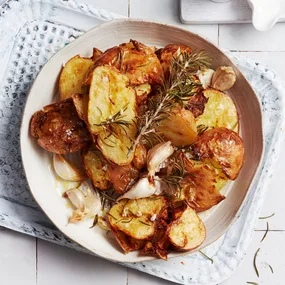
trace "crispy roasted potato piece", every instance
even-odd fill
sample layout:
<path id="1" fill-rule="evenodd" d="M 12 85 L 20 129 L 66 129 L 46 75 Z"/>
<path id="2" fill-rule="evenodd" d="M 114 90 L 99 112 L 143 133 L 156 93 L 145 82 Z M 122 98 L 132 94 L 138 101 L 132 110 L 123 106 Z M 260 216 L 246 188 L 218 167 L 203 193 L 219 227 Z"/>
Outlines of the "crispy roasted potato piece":
<path id="1" fill-rule="evenodd" d="M 91 138 L 84 122 L 78 116 L 71 98 L 70 98 L 63 101 L 49 105 L 43 108 L 43 110 L 37 112 L 32 116 L 30 124 L 30 132 L 33 137 L 36 137 L 39 145 L 48 151 L 59 154 L 64 154 L 78 151 L 89 143 Z"/>
<path id="2" fill-rule="evenodd" d="M 138 144 L 136 148 L 134 153 L 134 157 L 132 163 L 135 168 L 139 170 L 141 170 L 146 166 L 147 158 L 147 151 L 143 144 Z"/>
<path id="3" fill-rule="evenodd" d="M 81 155 L 84 168 L 87 174 L 90 178 L 91 179 L 94 186 L 102 190 L 107 190 L 111 188 L 112 186 L 107 170 L 107 162 L 103 159 L 102 155 L 99 150 L 93 146 L 87 148 L 82 151 Z"/>
<path id="4" fill-rule="evenodd" d="M 129 43 L 125 43 L 107 50 L 99 57 L 94 66 L 100 66 L 105 65 L 114 66 L 129 78 L 131 85 L 140 85 L 146 83 L 153 85 L 161 83 L 162 68 L 158 59 L 154 52 L 151 48 L 144 45 L 143 44 L 133 40 L 132 39 Z M 90 71 L 83 85 L 90 85 L 92 75 Z"/>
<path id="5" fill-rule="evenodd" d="M 145 104 L 146 100 L 151 91 L 151 85 L 147 83 L 146 83 L 134 87 L 136 93 L 137 103 L 139 106 L 143 104 Z"/>
<path id="6" fill-rule="evenodd" d="M 84 121 L 87 125 L 88 121 L 88 109 L 89 95 L 87 94 L 75 94 L 71 96 L 72 99 L 78 115 L 80 119 Z"/>
<path id="7" fill-rule="evenodd" d="M 171 115 L 166 119 L 162 121 L 160 126 L 156 129 L 161 132 L 166 139 L 172 142 L 173 145 L 178 146 L 186 146 L 192 144 L 195 140 L 197 136 L 197 129 L 195 119 L 193 114 L 189 111 L 183 108 L 181 109 L 177 108 L 173 109 Z"/>
<path id="8" fill-rule="evenodd" d="M 203 114 L 204 112 L 205 106 L 208 101 L 208 97 L 207 99 L 202 92 L 200 92 L 190 97 L 188 103 L 187 101 L 187 105 L 185 107 L 186 109 L 192 112 L 195 118 Z"/>
<path id="9" fill-rule="evenodd" d="M 83 87 L 82 84 L 86 77 L 88 71 L 94 64 L 93 60 L 88 58 L 84 58 L 77 55 L 69 60 L 65 65 L 60 75 L 59 82 L 59 86 L 60 96 L 61 100 L 68 98 L 77 93 L 84 94 L 86 93 L 86 88 Z"/>
<path id="10" fill-rule="evenodd" d="M 193 50 L 189 47 L 185 45 L 181 44 L 169 44 L 163 48 L 156 51 L 156 54 L 158 58 L 159 59 L 163 69 L 164 74 L 167 78 L 169 75 L 170 63 L 173 57 L 177 59 L 179 55 L 183 53 L 191 53 L 192 51 Z"/>
<path id="11" fill-rule="evenodd" d="M 171 223 L 169 227 L 168 234 L 170 241 L 175 247 L 176 249 L 183 250 L 191 250 L 197 248 L 205 240 L 206 234 L 206 230 L 204 224 L 194 210 L 188 206 L 182 211 L 178 211 L 175 215 L 175 220 Z"/>
<path id="12" fill-rule="evenodd" d="M 227 177 L 232 180 L 236 179 L 244 162 L 245 156 L 245 152 L 243 142 L 239 135 L 235 132 L 231 130 L 224 128 L 214 128 L 203 133 L 197 140 L 193 146 L 194 153 L 201 161 L 208 160 L 212 160 L 214 164 L 218 164 Z"/>
<path id="13" fill-rule="evenodd" d="M 92 59 L 95 63 L 96 62 L 102 54 L 103 52 L 100 50 L 96 48 L 93 48 L 93 52 Z"/>
<path id="14" fill-rule="evenodd" d="M 239 124 L 238 115 L 235 105 L 231 98 L 226 94 L 220 91 L 213 89 L 207 89 L 203 91 L 204 96 L 208 99 L 203 114 L 197 117 L 197 125 L 204 125 L 210 127 L 224 127 L 232 130 L 238 132 L 239 128 Z"/>
<path id="15" fill-rule="evenodd" d="M 126 192 L 127 188 L 127 187 L 131 182 L 135 182 L 138 178 L 139 176 L 139 172 L 130 164 L 122 166 L 109 162 L 107 164 L 107 173 L 113 185 L 114 189 L 117 193 L 122 194 Z"/>
<path id="16" fill-rule="evenodd" d="M 129 86 L 129 81 L 127 77 L 123 75 L 113 67 L 107 66 L 98 66 L 94 71 L 90 88 L 88 108 L 88 121 L 90 131 L 94 134 L 98 134 L 97 143 L 103 154 L 108 160 L 121 165 L 129 164 L 133 158 L 133 152 L 128 152 L 132 145 L 132 141 L 135 137 L 136 133 L 136 127 L 134 122 L 136 119 L 136 98 L 135 91 Z M 114 117 L 118 118 L 106 127 L 104 123 Z"/>
<path id="17" fill-rule="evenodd" d="M 214 168 L 211 164 L 207 164 L 203 162 L 185 159 L 185 170 L 189 175 L 184 178 L 180 183 L 181 189 L 181 193 L 180 200 L 187 200 L 188 205 L 189 205 L 194 209 L 199 212 L 207 210 L 221 202 L 225 198 L 219 191 L 224 187 L 228 180 L 220 168 Z"/>
<path id="18" fill-rule="evenodd" d="M 155 199 L 145 198 L 133 200 L 122 199 L 110 209 L 108 216 L 109 221 L 112 228 L 119 230 L 123 232 L 127 235 L 135 239 L 142 240 L 148 239 L 155 234 L 155 226 L 159 216 L 161 212 L 167 205 L 167 201 L 164 197 L 160 196 L 159 197 L 155 197 Z M 150 219 L 155 215 L 158 217 L 153 221 Z"/>

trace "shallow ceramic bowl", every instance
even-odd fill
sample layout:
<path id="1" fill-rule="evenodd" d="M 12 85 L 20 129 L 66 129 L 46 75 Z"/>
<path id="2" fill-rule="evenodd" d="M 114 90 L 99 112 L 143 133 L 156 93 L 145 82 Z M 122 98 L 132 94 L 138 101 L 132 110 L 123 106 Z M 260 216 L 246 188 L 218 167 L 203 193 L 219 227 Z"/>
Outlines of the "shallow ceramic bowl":
<path id="1" fill-rule="evenodd" d="M 147 256 L 139 256 L 136 251 L 125 255 L 114 240 L 111 234 L 106 235 L 98 226 L 89 230 L 90 221 L 77 224 L 68 224 L 68 218 L 71 210 L 67 207 L 65 201 L 56 190 L 54 180 L 50 171 L 51 161 L 51 155 L 36 144 L 35 140 L 29 134 L 29 124 L 32 114 L 46 105 L 58 99 L 58 77 L 64 63 L 77 54 L 84 56 L 91 56 L 93 46 L 104 50 L 120 43 L 135 39 L 147 45 L 160 47 L 172 43 L 179 43 L 188 45 L 197 50 L 203 49 L 209 53 L 213 59 L 213 68 L 223 65 L 233 66 L 237 76 L 237 82 L 229 93 L 237 106 L 240 122 L 240 133 L 244 141 L 246 156 L 245 163 L 237 180 L 227 187 L 227 198 L 212 210 L 202 215 L 207 231 L 206 239 L 200 248 L 209 245 L 223 235 L 234 220 L 247 194 L 262 156 L 263 144 L 261 108 L 256 95 L 247 81 L 238 69 L 222 51 L 204 39 L 188 31 L 170 26 L 137 20 L 116 20 L 96 27 L 67 46 L 50 59 L 40 72 L 31 89 L 27 101 L 22 122 L 21 135 L 21 143 L 22 157 L 27 179 L 32 193 L 39 205 L 56 226 L 67 236 L 92 252 L 107 259 L 126 262 L 136 262 L 155 258 Z M 171 253 L 169 257 L 177 256 L 184 253 Z"/>

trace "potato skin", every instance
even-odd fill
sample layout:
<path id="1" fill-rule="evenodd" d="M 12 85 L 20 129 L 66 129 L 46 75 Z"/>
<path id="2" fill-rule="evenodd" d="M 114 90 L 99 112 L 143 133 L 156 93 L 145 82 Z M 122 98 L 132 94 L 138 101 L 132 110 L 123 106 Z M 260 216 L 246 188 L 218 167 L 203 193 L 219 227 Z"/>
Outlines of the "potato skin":
<path id="1" fill-rule="evenodd" d="M 30 132 L 33 137 L 37 138 L 37 141 L 40 146 L 50 152 L 60 154 L 64 154 L 78 151 L 89 143 L 91 138 L 85 124 L 78 116 L 71 98 L 65 100 L 58 103 L 52 104 L 45 107 L 41 110 L 37 112 L 32 116 L 30 124 Z"/>
<path id="2" fill-rule="evenodd" d="M 102 54 L 103 52 L 100 50 L 94 47 L 93 50 L 92 60 L 95 62 L 97 61 Z"/>
<path id="3" fill-rule="evenodd" d="M 239 135 L 233 131 L 226 128 L 214 128 L 203 133 L 197 140 L 193 146 L 193 150 L 196 156 L 202 161 L 208 159 L 212 160 L 216 162 L 221 166 L 222 170 L 229 179 L 234 180 L 236 179 L 244 162 L 245 158 L 245 153 L 243 141 Z"/>
<path id="4" fill-rule="evenodd" d="M 185 45 L 181 44 L 169 44 L 163 48 L 156 51 L 156 54 L 161 64 L 163 69 L 164 74 L 168 79 L 170 67 L 170 63 L 173 57 L 177 57 L 179 54 L 184 53 L 191 53 L 192 51 L 193 50 L 189 47 Z"/>
<path id="5" fill-rule="evenodd" d="M 195 118 L 203 114 L 205 107 L 206 103 L 208 102 L 208 98 L 206 98 L 202 92 L 200 92 L 190 97 L 190 98 L 185 107 L 185 109 L 186 109 L 192 112 Z"/>

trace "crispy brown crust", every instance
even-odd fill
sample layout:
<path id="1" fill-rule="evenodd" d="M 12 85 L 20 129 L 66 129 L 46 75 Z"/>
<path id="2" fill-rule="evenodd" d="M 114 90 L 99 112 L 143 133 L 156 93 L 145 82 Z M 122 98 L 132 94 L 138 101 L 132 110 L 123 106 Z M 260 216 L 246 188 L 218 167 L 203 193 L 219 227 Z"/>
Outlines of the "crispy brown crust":
<path id="1" fill-rule="evenodd" d="M 233 131 L 226 128 L 215 128 L 210 130 L 203 133 L 197 140 L 193 146 L 193 149 L 197 157 L 201 160 L 209 159 L 213 159 L 221 165 L 223 171 L 228 178 L 232 180 L 236 179 L 244 162 L 245 156 L 245 152 L 243 142 L 241 138 L 238 134 Z"/>
<path id="2" fill-rule="evenodd" d="M 91 58 L 94 62 L 98 60 L 98 59 L 102 54 L 103 52 L 100 50 L 94 47 L 93 50 L 92 58 Z"/>
<path id="3" fill-rule="evenodd" d="M 206 98 L 202 92 L 200 92 L 191 97 L 190 98 L 185 108 L 192 112 L 195 118 L 203 114 L 205 107 L 206 103 L 208 102 L 208 98 Z"/>
<path id="4" fill-rule="evenodd" d="M 179 49 L 180 49 L 180 53 L 191 53 L 192 51 L 193 50 L 189 47 L 185 45 L 181 44 L 169 44 L 163 48 L 156 51 L 156 54 L 158 58 L 159 59 L 163 69 L 164 74 L 167 78 L 169 75 L 169 73 L 170 63 L 173 57 L 178 50 Z"/>
<path id="5" fill-rule="evenodd" d="M 49 105 L 43 108 L 43 110 L 37 112 L 32 116 L 30 124 L 30 132 L 32 136 L 37 138 L 37 141 L 40 146 L 50 152 L 61 154 L 75 152 L 87 145 L 90 140 L 90 136 L 88 131 L 84 122 L 79 118 L 71 98 L 69 98 L 61 102 Z"/>

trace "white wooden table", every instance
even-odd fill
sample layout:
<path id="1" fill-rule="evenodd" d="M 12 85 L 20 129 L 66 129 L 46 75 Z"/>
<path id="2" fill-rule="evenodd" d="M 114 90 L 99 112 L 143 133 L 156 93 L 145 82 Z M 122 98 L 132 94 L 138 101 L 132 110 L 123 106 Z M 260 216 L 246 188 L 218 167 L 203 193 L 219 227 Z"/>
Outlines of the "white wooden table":
<path id="1" fill-rule="evenodd" d="M 1 228 L 0 233 L 0 285 L 47 285 L 56 284 L 67 285 L 104 284 L 129 285 L 174 284 L 115 264 L 105 260 L 84 254 Z M 190 26 L 182 24 L 179 19 L 179 0 L 82 0 L 81 1 L 102 7 L 130 17 L 141 18 L 177 25 L 203 36 L 221 47 L 242 55 L 253 58 L 260 62 L 267 64 L 285 81 L 285 23 L 276 25 L 273 29 L 265 33 L 257 32 L 250 24 Z M 256 221 L 256 230 L 246 257 L 236 272 L 222 285 L 242 285 L 249 281 L 255 281 L 259 284 L 274 285 L 284 285 L 285 255 L 285 209 L 284 205 L 285 195 L 284 187 L 285 183 L 285 147 L 281 155 L 261 214 L 265 216 L 275 213 L 275 216 L 268 220 L 270 224 L 270 231 L 264 241 L 260 242 L 266 228 L 266 220 Z M 253 256 L 258 248 L 261 248 L 258 260 L 258 265 L 260 269 L 260 279 L 256 276 L 253 266 Z M 274 269 L 274 275 L 269 269 L 266 262 L 272 265 Z"/>

